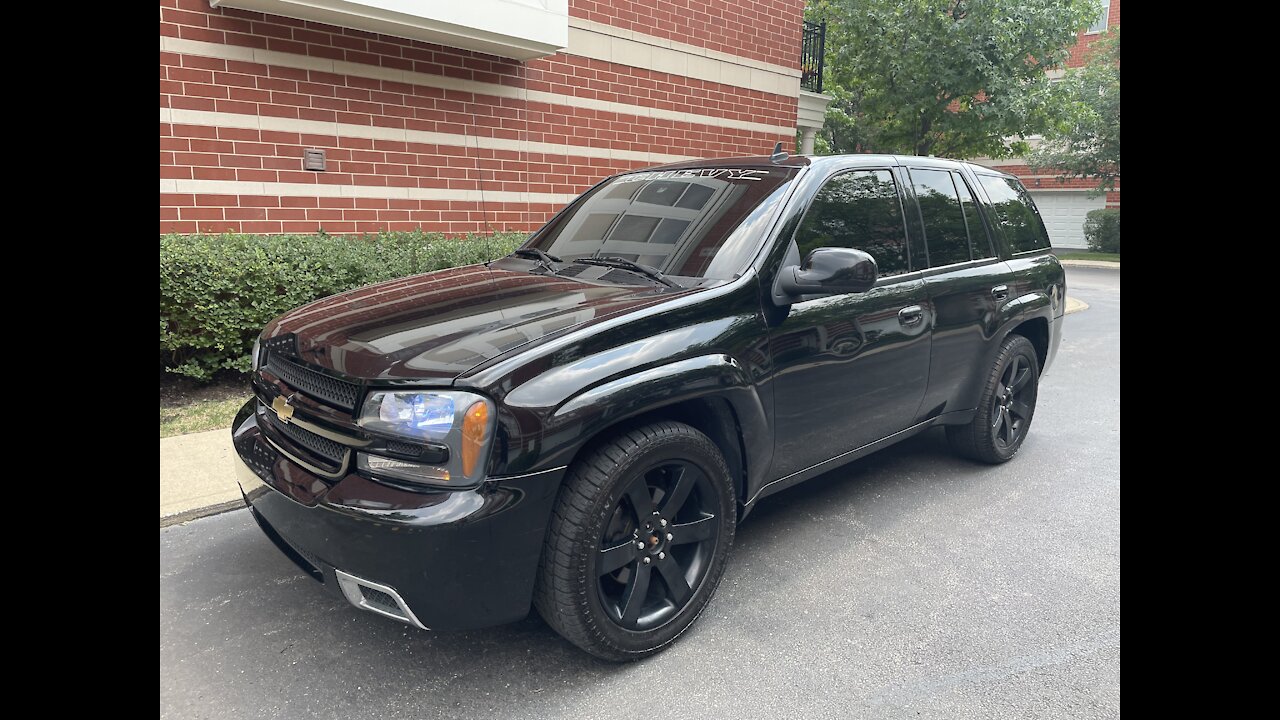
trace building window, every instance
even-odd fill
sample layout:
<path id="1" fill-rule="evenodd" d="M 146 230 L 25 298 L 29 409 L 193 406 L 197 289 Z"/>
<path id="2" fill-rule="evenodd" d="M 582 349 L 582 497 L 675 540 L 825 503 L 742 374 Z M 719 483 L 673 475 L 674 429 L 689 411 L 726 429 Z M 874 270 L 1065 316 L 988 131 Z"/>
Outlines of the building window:
<path id="1" fill-rule="evenodd" d="M 1095 0 L 1096 4 L 1100 7 L 1100 14 L 1097 18 L 1086 30 L 1086 34 L 1095 34 L 1105 32 L 1108 26 L 1108 21 L 1110 0 Z"/>

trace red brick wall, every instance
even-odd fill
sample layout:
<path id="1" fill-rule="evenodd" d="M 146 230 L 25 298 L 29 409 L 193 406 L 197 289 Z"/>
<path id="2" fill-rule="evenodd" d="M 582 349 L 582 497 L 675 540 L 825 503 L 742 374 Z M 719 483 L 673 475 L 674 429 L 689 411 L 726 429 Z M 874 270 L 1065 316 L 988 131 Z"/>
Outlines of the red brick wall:
<path id="1" fill-rule="evenodd" d="M 1105 35 L 1105 31 L 1101 33 L 1088 34 L 1081 32 L 1078 37 L 1076 44 L 1072 47 L 1070 57 L 1067 64 L 1070 67 L 1079 67 L 1085 64 L 1089 54 L 1089 50 L 1093 43 Z M 1120 25 L 1120 0 L 1111 0 L 1108 15 L 1107 31 Z"/>
<path id="2" fill-rule="evenodd" d="M 1051 170 L 1043 170 L 1035 171 L 1025 165 L 1001 165 L 996 169 L 1018 176 L 1029 191 L 1063 189 L 1092 189 L 1097 187 L 1097 179 L 1073 178 L 1065 179 L 1060 181 Z M 1116 189 L 1106 192 L 1106 208 L 1120 208 L 1120 184 L 1117 180 Z"/>
<path id="3" fill-rule="evenodd" d="M 764 154 L 777 141 L 793 145 L 796 98 L 563 54 L 520 63 L 472 52 L 252 12 L 209 8 L 206 0 L 161 0 L 160 36 L 195 42 L 193 52 L 161 52 L 160 204 L 161 232 L 358 232 L 420 228 L 451 233 L 496 229 L 533 230 L 561 207 L 562 200 L 534 200 L 416 199 L 406 194 L 503 193 L 576 194 L 608 174 L 656 163 L 608 156 L 612 150 L 703 157 Z M 793 68 L 798 66 L 802 0 L 676 0 L 654 4 L 613 0 L 571 0 L 571 15 Z M 497 86 L 489 94 L 372 78 L 380 67 Z M 651 108 L 769 126 L 765 130 L 651 117 Z M 359 73 L 347 75 L 288 66 L 308 57 L 360 64 Z M 441 142 L 418 142 L 374 137 L 377 128 L 445 134 Z M 303 171 L 302 155 L 305 148 L 324 148 L 329 162 L 326 173 Z M 246 47 L 283 53 L 276 64 L 235 59 Z M 583 99 L 625 104 L 631 112 L 611 112 L 583 107 Z M 518 145 L 524 142 L 571 146 L 553 153 Z M 525 99 L 524 92 L 553 93 L 550 103 Z M 484 147 L 500 140 L 517 147 Z"/>
<path id="4" fill-rule="evenodd" d="M 805 3 L 790 0 L 589 0 L 571 0 L 570 15 L 697 46 L 785 66 L 797 66 L 800 52 L 799 12 Z"/>

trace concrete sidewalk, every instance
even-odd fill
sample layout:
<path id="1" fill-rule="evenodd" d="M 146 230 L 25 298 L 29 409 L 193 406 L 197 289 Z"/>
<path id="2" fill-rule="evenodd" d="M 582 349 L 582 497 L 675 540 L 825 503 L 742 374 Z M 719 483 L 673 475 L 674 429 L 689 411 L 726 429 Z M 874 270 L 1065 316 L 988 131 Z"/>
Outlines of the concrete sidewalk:
<path id="1" fill-rule="evenodd" d="M 243 502 L 235 477 L 230 428 L 215 430 L 160 439 L 160 510 L 161 526 L 233 508 Z"/>
<path id="2" fill-rule="evenodd" d="M 160 439 L 160 523 L 162 527 L 242 507 L 243 501 L 235 476 L 233 450 L 229 427 L 215 430 Z M 1088 305 L 1068 295 L 1065 313 L 1070 314 L 1087 309 Z M 1100 263 L 1106 266 L 1119 266 L 1113 263 Z"/>

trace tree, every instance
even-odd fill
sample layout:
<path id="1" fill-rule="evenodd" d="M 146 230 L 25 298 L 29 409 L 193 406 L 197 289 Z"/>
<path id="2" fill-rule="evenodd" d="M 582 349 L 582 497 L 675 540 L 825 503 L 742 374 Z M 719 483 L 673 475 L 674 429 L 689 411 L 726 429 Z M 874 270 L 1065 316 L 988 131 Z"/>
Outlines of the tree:
<path id="1" fill-rule="evenodd" d="M 808 19 L 828 22 L 824 87 L 834 98 L 828 109 L 821 143 L 832 152 L 879 152 L 960 157 L 1006 157 L 1027 150 L 1020 137 L 1043 132 L 1057 116 L 1046 70 L 1062 64 L 1079 31 L 1097 15 L 1096 0 L 816 0 L 806 11 Z"/>
<path id="2" fill-rule="evenodd" d="M 1062 118 L 1045 131 L 1043 142 L 1027 157 L 1031 167 L 1057 170 L 1062 178 L 1071 177 L 1097 178 L 1098 192 L 1113 189 L 1120 176 L 1120 29 L 1117 25 L 1105 38 L 1092 45 L 1088 62 L 1084 67 L 1070 71 L 1053 89 L 1060 97 L 1058 103 L 1066 108 Z"/>

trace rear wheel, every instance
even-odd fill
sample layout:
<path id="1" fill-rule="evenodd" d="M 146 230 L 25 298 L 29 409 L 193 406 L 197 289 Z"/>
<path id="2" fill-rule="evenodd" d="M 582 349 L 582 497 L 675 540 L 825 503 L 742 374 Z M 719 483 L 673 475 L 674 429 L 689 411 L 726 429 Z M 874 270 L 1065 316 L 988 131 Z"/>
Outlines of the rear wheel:
<path id="1" fill-rule="evenodd" d="M 996 464 L 1008 461 L 1017 453 L 1027 434 L 1034 414 L 1038 392 L 1038 358 L 1033 345 L 1025 336 L 1011 334 L 1003 342 L 988 376 L 974 419 L 968 425 L 946 426 L 947 436 L 953 448 L 962 455 L 983 462 Z"/>
<path id="2" fill-rule="evenodd" d="M 617 661 L 641 658 L 662 649 L 689 627 L 709 601 L 722 575 L 733 540 L 736 520 L 734 485 L 718 448 L 704 434 L 680 422 L 658 422 L 624 432 L 595 447 L 573 465 L 561 491 L 546 540 L 535 603 L 542 617 L 565 638 L 597 657 Z"/>

